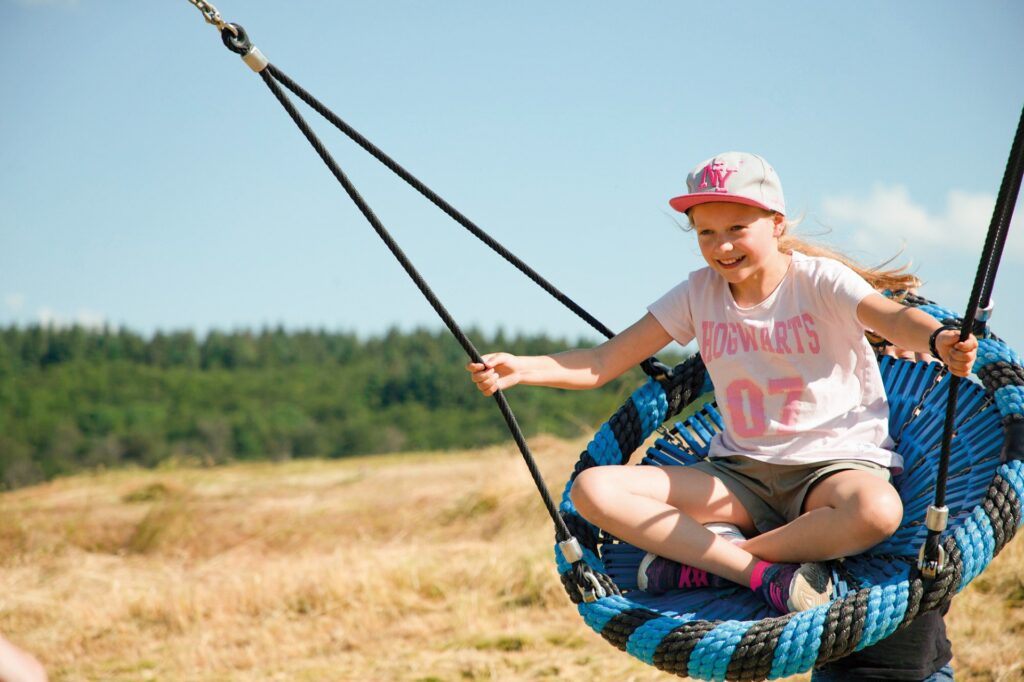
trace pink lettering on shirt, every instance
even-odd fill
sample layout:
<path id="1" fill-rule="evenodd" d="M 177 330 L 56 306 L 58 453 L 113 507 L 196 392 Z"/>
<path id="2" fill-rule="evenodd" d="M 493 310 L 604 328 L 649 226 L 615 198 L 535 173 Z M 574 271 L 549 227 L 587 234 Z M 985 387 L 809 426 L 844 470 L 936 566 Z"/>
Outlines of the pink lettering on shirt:
<path id="1" fill-rule="evenodd" d="M 726 349 L 727 327 L 724 323 L 716 323 L 715 325 L 713 341 L 713 353 L 715 358 L 720 357 L 723 355 Z"/>
<path id="2" fill-rule="evenodd" d="M 785 322 L 775 322 L 774 335 L 776 348 L 776 352 L 783 354 L 792 354 L 787 341 L 787 331 Z"/>
<path id="3" fill-rule="evenodd" d="M 782 321 L 777 321 L 767 326 L 757 326 L 740 322 L 718 322 L 706 320 L 701 321 L 700 340 L 700 349 L 706 363 L 722 357 L 760 351 L 788 355 L 811 353 L 819 354 L 821 350 L 821 340 L 815 329 L 815 320 L 808 312 Z"/>
<path id="4" fill-rule="evenodd" d="M 731 418 L 733 430 L 740 436 L 748 438 L 760 436 L 765 432 L 767 424 L 763 393 L 756 383 L 749 379 L 739 379 L 729 384 L 725 391 L 726 397 L 726 406 Z"/>
<path id="5" fill-rule="evenodd" d="M 740 341 L 744 352 L 756 351 L 758 349 L 756 337 L 756 329 L 748 325 L 738 324 L 737 325 Z"/>
<path id="6" fill-rule="evenodd" d="M 705 320 L 701 325 L 701 340 L 699 345 L 701 349 L 705 362 L 709 362 L 714 359 L 713 352 L 712 343 L 714 326 L 714 322 Z"/>
<path id="7" fill-rule="evenodd" d="M 808 313 L 803 313 L 801 316 L 804 326 L 804 328 L 808 336 L 808 344 L 809 352 L 813 354 L 818 354 L 821 348 L 818 334 L 814 331 L 815 321 L 813 317 Z"/>
<path id="8" fill-rule="evenodd" d="M 797 348 L 797 353 L 804 354 L 804 348 L 799 330 L 803 328 L 803 326 L 799 317 L 793 317 L 786 323 L 793 333 L 793 338 Z"/>
<path id="9" fill-rule="evenodd" d="M 802 396 L 805 386 L 803 379 L 799 376 L 787 377 L 770 379 L 768 383 L 768 393 L 773 394 L 784 394 L 783 407 L 780 418 L 781 430 L 789 430 L 797 421 L 799 400 Z"/>

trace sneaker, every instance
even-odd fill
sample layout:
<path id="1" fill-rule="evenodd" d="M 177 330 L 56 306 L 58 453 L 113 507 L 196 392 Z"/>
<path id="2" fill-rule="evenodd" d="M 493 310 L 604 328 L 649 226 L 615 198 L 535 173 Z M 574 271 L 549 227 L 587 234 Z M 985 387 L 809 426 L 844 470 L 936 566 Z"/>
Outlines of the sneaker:
<path id="1" fill-rule="evenodd" d="M 705 528 L 734 544 L 738 544 L 747 541 L 746 537 L 738 527 L 732 524 L 724 522 L 710 522 L 703 524 Z"/>
<path id="2" fill-rule="evenodd" d="M 670 590 L 712 586 L 717 587 L 729 582 L 700 569 L 649 553 L 641 561 L 638 571 L 638 588 L 651 594 L 661 594 Z M 703 525 L 710 531 L 734 544 L 743 542 L 747 539 L 737 526 L 724 522 L 710 522 Z"/>
<path id="3" fill-rule="evenodd" d="M 759 591 L 766 601 L 782 613 L 787 613 L 808 610 L 831 602 L 832 588 L 831 574 L 823 563 L 777 563 L 766 569 Z"/>
<path id="4" fill-rule="evenodd" d="M 648 552 L 639 564 L 637 580 L 639 589 L 654 595 L 662 594 L 671 590 L 710 586 L 711 582 L 709 574 L 705 570 L 689 566 Z"/>

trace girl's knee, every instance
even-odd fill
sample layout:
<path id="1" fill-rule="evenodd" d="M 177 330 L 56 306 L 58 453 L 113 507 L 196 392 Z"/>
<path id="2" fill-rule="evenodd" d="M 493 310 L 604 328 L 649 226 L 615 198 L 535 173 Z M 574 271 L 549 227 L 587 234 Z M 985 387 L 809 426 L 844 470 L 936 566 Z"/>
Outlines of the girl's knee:
<path id="1" fill-rule="evenodd" d="M 614 495 L 615 491 L 614 477 L 610 468 L 597 466 L 586 469 L 577 476 L 570 490 L 570 498 L 577 511 L 585 518 L 593 522 L 595 518 L 600 515 L 600 510 L 607 505 L 610 497 Z"/>
<path id="2" fill-rule="evenodd" d="M 861 496 L 858 502 L 858 516 L 865 529 L 881 541 L 895 533 L 902 523 L 903 515 L 903 508 L 902 501 L 894 488 L 888 485 L 885 489 L 872 491 L 868 494 Z"/>

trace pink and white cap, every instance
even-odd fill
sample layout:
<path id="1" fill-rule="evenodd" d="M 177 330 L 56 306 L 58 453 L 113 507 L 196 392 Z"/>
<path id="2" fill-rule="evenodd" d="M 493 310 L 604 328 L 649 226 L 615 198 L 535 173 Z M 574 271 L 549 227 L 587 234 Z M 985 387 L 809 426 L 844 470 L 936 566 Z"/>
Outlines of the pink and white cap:
<path id="1" fill-rule="evenodd" d="M 761 157 L 754 154 L 742 152 L 726 152 L 700 163 L 686 178 L 688 193 L 671 199 L 669 203 L 676 211 L 685 212 L 695 205 L 712 202 L 731 202 L 759 207 L 769 211 L 785 214 L 785 207 L 781 183 L 775 170 Z"/>

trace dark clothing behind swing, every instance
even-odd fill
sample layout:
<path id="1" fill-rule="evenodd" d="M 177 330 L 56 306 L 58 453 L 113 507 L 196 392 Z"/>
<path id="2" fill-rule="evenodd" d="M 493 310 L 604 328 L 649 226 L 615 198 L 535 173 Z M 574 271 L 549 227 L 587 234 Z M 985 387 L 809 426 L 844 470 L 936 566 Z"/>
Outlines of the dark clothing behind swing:
<path id="1" fill-rule="evenodd" d="M 874 680 L 923 680 L 948 664 L 952 657 L 951 645 L 946 634 L 946 626 L 943 619 L 949 605 L 943 609 L 928 612 L 917 617 L 906 629 L 896 633 L 873 646 L 852 654 L 825 666 L 821 670 L 825 679 L 846 679 L 867 682 Z"/>

